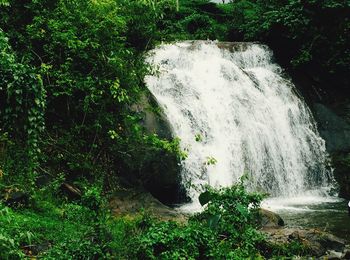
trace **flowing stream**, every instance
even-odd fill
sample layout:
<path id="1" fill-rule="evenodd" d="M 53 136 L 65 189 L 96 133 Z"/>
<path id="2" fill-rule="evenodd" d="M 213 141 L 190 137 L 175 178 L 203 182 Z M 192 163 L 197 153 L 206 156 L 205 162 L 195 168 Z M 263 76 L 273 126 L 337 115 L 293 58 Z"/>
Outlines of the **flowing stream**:
<path id="1" fill-rule="evenodd" d="M 267 46 L 253 43 L 221 43 L 209 41 L 189 41 L 159 46 L 149 54 L 147 61 L 154 68 L 154 72 L 145 79 L 148 88 L 154 95 L 167 116 L 175 135 L 181 139 L 181 148 L 187 152 L 188 158 L 182 162 L 182 179 L 193 205 L 198 205 L 197 199 L 206 184 L 216 187 L 228 186 L 238 181 L 244 174 L 247 178 L 246 183 L 248 190 L 270 193 L 272 200 L 265 202 L 271 205 L 280 205 L 277 200 L 302 200 L 306 203 L 322 200 L 327 197 L 333 181 L 331 171 L 327 166 L 327 155 L 324 141 L 319 135 L 313 118 L 310 111 L 290 80 L 285 76 L 281 68 L 273 61 L 271 52 Z"/>

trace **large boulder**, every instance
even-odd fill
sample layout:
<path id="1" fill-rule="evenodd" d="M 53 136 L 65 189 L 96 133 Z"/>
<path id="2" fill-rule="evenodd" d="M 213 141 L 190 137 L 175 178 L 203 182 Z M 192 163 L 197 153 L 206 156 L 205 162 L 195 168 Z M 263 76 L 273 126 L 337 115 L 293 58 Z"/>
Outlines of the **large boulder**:
<path id="1" fill-rule="evenodd" d="M 339 196 L 345 198 L 350 199 L 350 124 L 345 114 L 341 115 L 337 114 L 334 110 L 324 105 L 319 103 L 314 103 L 313 108 L 314 116 L 318 124 L 318 127 L 320 134 L 324 139 L 326 143 L 327 150 L 330 154 L 332 158 L 332 162 L 334 169 L 334 176 L 337 181 L 339 185 Z M 343 111 L 345 109 L 339 109 Z"/>
<path id="2" fill-rule="evenodd" d="M 333 159 L 334 171 L 334 176 L 337 181 L 339 185 L 339 196 L 344 198 L 346 199 L 350 199 L 350 153 L 343 153 L 339 153 L 333 154 L 332 159 Z"/>
<path id="3" fill-rule="evenodd" d="M 313 106 L 314 117 L 318 124 L 318 128 L 321 136 L 323 137 L 326 142 L 327 149 L 330 153 L 339 152 L 350 152 L 350 124 L 342 117 L 336 114 L 333 110 L 328 107 L 324 105 L 316 102 Z"/>
<path id="4" fill-rule="evenodd" d="M 138 102 L 132 105 L 131 109 L 137 113 L 141 116 L 141 123 L 149 134 L 157 134 L 160 138 L 171 139 L 173 136 L 171 127 L 167 118 L 165 114 L 159 105 L 155 97 L 149 91 L 142 93 L 140 98 Z"/>
<path id="5" fill-rule="evenodd" d="M 270 247 L 274 248 L 284 247 L 296 242 L 305 248 L 306 255 L 323 259 L 348 259 L 349 252 L 350 248 L 346 245 L 346 241 L 331 234 L 314 228 L 300 228 L 284 226 L 284 221 L 278 214 L 264 209 L 259 209 L 261 231 L 266 235 L 267 242 Z"/>
<path id="6" fill-rule="evenodd" d="M 274 227 L 276 228 L 284 226 L 284 221 L 278 214 L 268 210 L 264 209 L 259 209 L 259 216 L 260 226 L 265 227 Z"/>
<path id="7" fill-rule="evenodd" d="M 343 240 L 331 234 L 315 229 L 289 228 L 283 228 L 265 227 L 261 230 L 267 235 L 267 241 L 273 245 L 278 245 L 282 246 L 288 244 L 292 242 L 297 242 L 301 244 L 307 248 L 310 256 L 317 257 L 325 256 L 326 257 L 321 259 L 328 259 L 328 255 L 334 255 L 335 251 L 340 257 L 346 253 L 346 242 Z"/>
<path id="8" fill-rule="evenodd" d="M 187 221 L 187 216 L 180 212 L 176 210 L 166 206 L 159 201 L 155 198 L 148 192 L 144 190 L 140 189 L 123 189 L 115 192 L 110 201 L 110 206 L 113 214 L 117 216 L 135 215 L 135 213 L 139 213 L 143 211 L 154 216 L 155 217 L 162 220 L 171 220 L 183 223 Z"/>
<path id="9" fill-rule="evenodd" d="M 141 158 L 134 158 L 141 164 L 134 174 L 141 182 L 143 187 L 145 187 L 151 194 L 162 202 L 168 205 L 181 203 L 187 200 L 186 192 L 182 185 L 181 176 L 181 163 L 176 155 L 162 150 L 154 149 L 138 156 Z M 155 134 L 159 137 L 171 141 L 173 138 L 172 130 L 170 125 L 166 116 L 158 104 L 154 96 L 149 92 L 144 92 L 138 102 L 132 106 L 132 110 L 138 114 L 141 119 L 141 123 L 148 134 Z"/>

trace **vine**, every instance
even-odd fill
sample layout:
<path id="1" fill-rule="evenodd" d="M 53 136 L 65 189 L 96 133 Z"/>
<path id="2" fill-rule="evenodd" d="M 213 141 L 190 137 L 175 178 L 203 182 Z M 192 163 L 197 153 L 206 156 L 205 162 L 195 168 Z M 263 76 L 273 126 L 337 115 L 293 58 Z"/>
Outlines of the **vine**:
<path id="1" fill-rule="evenodd" d="M 9 133 L 10 137 L 18 139 L 25 144 L 24 152 L 27 158 L 27 171 L 31 181 L 34 181 L 35 175 L 37 169 L 40 152 L 39 141 L 40 143 L 40 135 L 44 128 L 44 119 L 46 103 L 46 93 L 40 76 L 30 67 L 17 62 L 16 57 L 10 46 L 7 38 L 2 30 L 0 30 L 0 71 L 1 77 L 0 94 L 0 98 L 3 102 L 5 108 L 0 115 L 0 119 L 5 131 Z"/>

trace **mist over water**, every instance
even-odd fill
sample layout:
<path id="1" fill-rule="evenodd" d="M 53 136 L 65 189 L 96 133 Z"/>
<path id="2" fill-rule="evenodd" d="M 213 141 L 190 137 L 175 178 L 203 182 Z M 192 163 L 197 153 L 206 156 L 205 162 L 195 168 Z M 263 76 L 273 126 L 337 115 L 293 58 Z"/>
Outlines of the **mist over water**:
<path id="1" fill-rule="evenodd" d="M 215 187 L 228 186 L 238 181 L 244 173 L 249 178 L 246 182 L 248 190 L 270 193 L 272 197 L 291 198 L 296 196 L 319 197 L 327 194 L 332 179 L 330 170 L 327 169 L 327 155 L 324 141 L 318 134 L 314 120 L 307 106 L 297 94 L 294 86 L 283 74 L 282 69 L 272 61 L 272 54 L 268 47 L 259 44 L 235 43 L 235 51 L 231 52 L 223 48 L 219 48 L 217 42 L 206 41 L 184 42 L 160 46 L 150 53 L 147 61 L 155 69 L 155 73 L 146 77 L 145 81 L 149 89 L 154 95 L 167 116 L 173 129 L 173 134 L 181 139 L 181 148 L 188 151 L 188 158 L 182 162 L 182 178 L 190 197 L 195 201 L 206 183 Z"/>

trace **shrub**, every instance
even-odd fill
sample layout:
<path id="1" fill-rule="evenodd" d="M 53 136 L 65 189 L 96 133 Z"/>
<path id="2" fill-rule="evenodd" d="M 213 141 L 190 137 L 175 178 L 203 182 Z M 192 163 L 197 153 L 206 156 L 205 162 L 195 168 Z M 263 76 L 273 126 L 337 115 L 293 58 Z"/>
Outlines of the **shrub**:
<path id="1" fill-rule="evenodd" d="M 182 225 L 174 222 L 154 222 L 150 226 L 141 236 L 139 242 L 140 246 L 138 252 L 138 257 L 148 259 L 203 259 L 242 258 L 254 256 L 259 254 L 257 245 L 264 241 L 264 237 L 257 231 L 256 219 L 257 209 L 262 198 L 260 194 L 251 194 L 246 192 L 242 184 L 238 184 L 228 188 L 217 190 L 211 188 L 200 196 L 200 200 L 203 205 L 206 205 L 204 211 L 192 217 L 186 225 Z"/>

